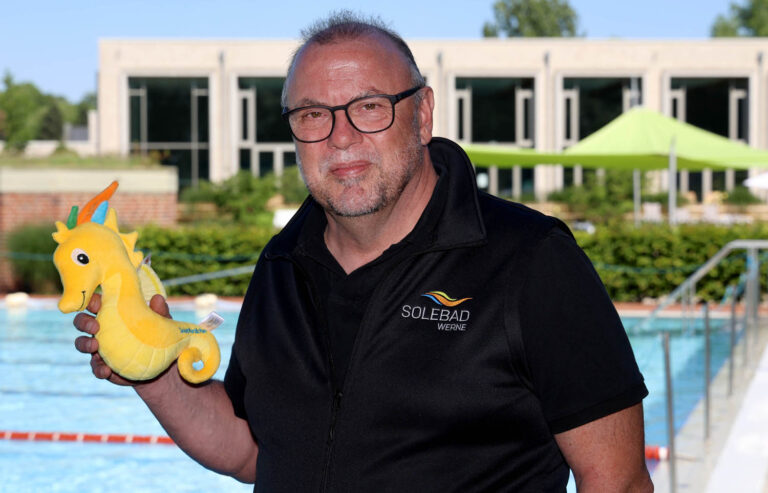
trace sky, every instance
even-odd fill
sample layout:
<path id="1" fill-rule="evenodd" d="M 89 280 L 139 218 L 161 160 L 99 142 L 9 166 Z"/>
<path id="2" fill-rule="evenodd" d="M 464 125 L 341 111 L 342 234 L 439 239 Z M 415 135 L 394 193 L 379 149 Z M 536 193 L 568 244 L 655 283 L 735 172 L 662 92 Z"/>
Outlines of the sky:
<path id="1" fill-rule="evenodd" d="M 10 71 L 16 82 L 31 82 L 47 93 L 63 96 L 76 103 L 89 91 L 95 91 L 98 66 L 98 40 L 104 38 L 132 38 L 297 39 L 301 29 L 332 10 L 346 8 L 379 16 L 406 39 L 476 39 L 481 37 L 483 23 L 493 19 L 492 0 L 386 0 L 354 2 L 305 0 L 121 0 L 0 0 L 0 72 Z M 579 29 L 589 38 L 622 38 L 701 39 L 709 37 L 710 27 L 718 14 L 727 13 L 730 0 L 646 0 L 639 2 L 608 0 L 569 0 L 579 17 Z"/>

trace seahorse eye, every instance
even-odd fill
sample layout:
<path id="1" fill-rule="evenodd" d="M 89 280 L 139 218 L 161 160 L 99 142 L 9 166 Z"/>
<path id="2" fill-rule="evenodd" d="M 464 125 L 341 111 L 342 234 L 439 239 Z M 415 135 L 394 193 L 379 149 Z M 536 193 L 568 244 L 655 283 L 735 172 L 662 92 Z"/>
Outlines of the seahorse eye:
<path id="1" fill-rule="evenodd" d="M 89 263 L 89 258 L 87 254 L 81 249 L 77 248 L 72 251 L 71 257 L 75 263 L 81 265 L 85 265 Z"/>

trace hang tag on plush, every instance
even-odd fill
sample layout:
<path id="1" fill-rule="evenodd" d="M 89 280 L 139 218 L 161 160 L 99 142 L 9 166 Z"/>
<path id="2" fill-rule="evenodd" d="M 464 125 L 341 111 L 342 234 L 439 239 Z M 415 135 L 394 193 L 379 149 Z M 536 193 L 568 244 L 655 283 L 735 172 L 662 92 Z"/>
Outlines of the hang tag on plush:
<path id="1" fill-rule="evenodd" d="M 213 330 L 219 326 L 224 322 L 224 318 L 215 312 L 210 312 L 198 325 L 203 328 L 209 331 Z"/>

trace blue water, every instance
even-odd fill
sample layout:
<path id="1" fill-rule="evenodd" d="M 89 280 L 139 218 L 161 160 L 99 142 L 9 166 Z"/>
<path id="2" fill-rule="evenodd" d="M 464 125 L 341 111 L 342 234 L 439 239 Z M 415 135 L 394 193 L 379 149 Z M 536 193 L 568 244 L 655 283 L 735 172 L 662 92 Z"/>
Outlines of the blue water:
<path id="1" fill-rule="evenodd" d="M 691 412 L 704 395 L 705 381 L 704 337 L 703 324 L 700 320 L 687 326 L 679 319 L 659 319 L 648 330 L 635 334 L 631 333 L 629 338 L 649 392 L 643 403 L 645 418 L 646 444 L 667 446 L 666 399 L 662 338 L 658 330 L 664 330 L 670 332 L 670 345 L 675 432 L 679 432 L 686 422 Z M 715 376 L 729 356 L 729 333 L 724 320 L 711 320 L 711 369 L 710 382 Z M 637 319 L 624 319 L 626 327 L 632 327 Z"/>
<path id="2" fill-rule="evenodd" d="M 50 304 L 35 300 L 28 309 L 0 309 L 0 430 L 165 435 L 164 431 L 132 389 L 113 385 L 92 377 L 87 357 L 74 350 L 73 341 L 78 334 L 71 324 L 72 316 L 62 315 Z M 174 446 L 164 445 L 27 442 L 0 440 L 0 492 L 31 492 L 44 491 L 67 492 L 149 492 L 162 491 L 185 492 L 221 491 L 242 492 L 251 491 L 252 487 L 204 469 Z M 659 320 L 671 334 L 673 385 L 675 392 L 675 428 L 679 430 L 703 394 L 703 337 L 700 328 L 681 330 L 679 320 Z M 647 444 L 666 445 L 663 363 L 661 338 L 653 331 L 629 336 L 650 394 L 644 402 Z M 223 378 L 229 358 L 237 316 L 237 304 L 216 308 L 225 318 L 225 323 L 215 331 L 222 351 L 222 365 L 215 378 Z M 712 335 L 713 375 L 728 355 L 728 334 L 719 330 L 715 321 Z M 192 306 L 172 307 L 174 319 L 199 321 L 207 312 L 194 312 Z M 634 320 L 625 320 L 627 327 L 634 326 Z"/>
<path id="3" fill-rule="evenodd" d="M 161 435 L 166 434 L 133 390 L 96 379 L 90 374 L 89 358 L 74 349 L 73 342 L 79 333 L 72 327 L 72 315 L 63 315 L 56 310 L 32 307 L 27 309 L 0 310 L 0 429 L 6 430 Z M 253 487 L 204 469 L 174 445 L 111 444 L 32 442 L 0 440 L 0 492 L 172 492 L 251 492 Z M 238 312 L 216 309 L 226 320 L 215 332 L 222 354 L 222 364 L 215 377 L 222 379 L 229 359 Z M 172 309 L 173 316 L 179 320 L 198 321 L 208 313 Z"/>

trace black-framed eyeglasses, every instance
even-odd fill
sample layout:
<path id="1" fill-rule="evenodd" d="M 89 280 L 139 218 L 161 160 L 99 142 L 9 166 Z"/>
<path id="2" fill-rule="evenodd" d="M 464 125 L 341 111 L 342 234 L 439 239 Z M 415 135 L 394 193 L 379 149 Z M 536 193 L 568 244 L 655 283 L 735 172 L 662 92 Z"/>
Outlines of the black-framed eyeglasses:
<path id="1" fill-rule="evenodd" d="M 288 122 L 292 135 L 299 141 L 306 143 L 315 143 L 327 139 L 331 134 L 335 125 L 335 115 L 337 110 L 344 110 L 348 120 L 355 129 L 362 133 L 376 133 L 388 129 L 394 122 L 395 111 L 394 106 L 400 101 L 414 94 L 424 86 L 417 86 L 394 95 L 381 94 L 365 96 L 354 99 L 343 105 L 336 106 L 314 105 L 306 106 L 293 109 L 283 108 L 282 117 Z"/>

